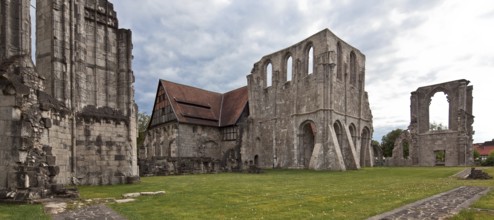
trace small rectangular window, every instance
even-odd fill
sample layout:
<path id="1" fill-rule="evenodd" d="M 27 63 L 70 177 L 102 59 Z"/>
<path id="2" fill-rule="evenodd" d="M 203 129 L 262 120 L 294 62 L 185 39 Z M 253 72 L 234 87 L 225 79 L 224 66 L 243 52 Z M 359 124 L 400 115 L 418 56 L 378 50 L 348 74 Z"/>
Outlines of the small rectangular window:
<path id="1" fill-rule="evenodd" d="M 222 140 L 225 141 L 232 141 L 237 139 L 238 135 L 238 128 L 235 126 L 231 127 L 227 127 L 222 129 Z"/>

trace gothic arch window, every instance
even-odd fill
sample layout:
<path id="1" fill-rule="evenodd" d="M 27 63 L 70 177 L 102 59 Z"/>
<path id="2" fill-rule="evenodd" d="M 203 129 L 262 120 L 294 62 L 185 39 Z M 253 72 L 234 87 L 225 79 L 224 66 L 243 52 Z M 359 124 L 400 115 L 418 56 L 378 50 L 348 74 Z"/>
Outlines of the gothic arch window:
<path id="1" fill-rule="evenodd" d="M 429 130 L 433 131 L 448 130 L 450 126 L 449 123 L 449 109 L 450 105 L 447 94 L 443 90 L 438 90 L 430 97 L 429 112 Z"/>
<path id="2" fill-rule="evenodd" d="M 349 127 L 349 129 L 352 139 L 354 146 L 356 147 L 357 134 L 355 125 L 352 122 Z"/>
<path id="3" fill-rule="evenodd" d="M 336 121 L 333 125 L 338 143 L 340 146 L 341 149 L 343 142 L 343 132 L 341 124 L 339 121 Z"/>
<path id="4" fill-rule="evenodd" d="M 337 78 L 338 80 L 342 80 L 343 79 L 342 75 L 343 70 L 343 66 L 342 57 L 343 57 L 342 52 L 341 45 L 338 41 L 337 46 Z"/>
<path id="5" fill-rule="evenodd" d="M 265 67 L 266 79 L 266 87 L 268 87 L 272 86 L 273 72 L 273 68 L 271 62 L 268 62 Z"/>
<path id="6" fill-rule="evenodd" d="M 307 58 L 307 73 L 308 75 L 313 73 L 314 69 L 314 50 L 312 45 L 309 45 L 306 56 Z"/>
<path id="7" fill-rule="evenodd" d="M 288 53 L 285 60 L 286 80 L 287 81 L 291 81 L 293 77 L 293 73 L 292 69 L 293 65 L 292 56 L 289 54 Z"/>
<path id="8" fill-rule="evenodd" d="M 352 85 L 356 85 L 357 79 L 357 63 L 356 56 L 353 50 L 350 54 L 350 84 Z"/>

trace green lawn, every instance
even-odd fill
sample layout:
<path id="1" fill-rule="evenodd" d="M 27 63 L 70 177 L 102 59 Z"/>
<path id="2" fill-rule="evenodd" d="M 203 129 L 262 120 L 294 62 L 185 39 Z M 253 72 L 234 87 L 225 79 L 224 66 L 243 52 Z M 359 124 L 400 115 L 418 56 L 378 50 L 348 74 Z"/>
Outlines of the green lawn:
<path id="1" fill-rule="evenodd" d="M 438 193 L 446 191 L 462 185 L 471 185 L 494 186 L 494 180 L 482 181 L 473 181 L 459 180 L 449 177 L 462 170 L 462 167 L 443 167 L 439 168 L 366 168 L 358 171 L 330 172 L 299 170 L 267 170 L 262 174 L 239 174 L 233 173 L 175 176 L 142 178 L 142 183 L 131 185 L 79 187 L 82 198 L 121 198 L 122 193 L 166 190 L 166 195 L 141 197 L 135 202 L 123 204 L 108 204 L 114 209 L 130 219 L 363 219 Z M 478 208 L 494 209 L 494 193 L 491 192 L 473 206 Z M 492 214 L 469 211 L 455 219 L 481 219 L 494 217 Z M 4 206 L 0 205 L 0 220 L 4 212 Z M 488 172 L 494 176 L 494 168 L 489 168 Z"/>
<path id="2" fill-rule="evenodd" d="M 41 220 L 46 219 L 46 220 L 50 219 L 49 216 L 48 216 L 44 214 L 42 205 L 36 205 L 16 204 L 0 204 L 0 219 L 5 220 Z"/>

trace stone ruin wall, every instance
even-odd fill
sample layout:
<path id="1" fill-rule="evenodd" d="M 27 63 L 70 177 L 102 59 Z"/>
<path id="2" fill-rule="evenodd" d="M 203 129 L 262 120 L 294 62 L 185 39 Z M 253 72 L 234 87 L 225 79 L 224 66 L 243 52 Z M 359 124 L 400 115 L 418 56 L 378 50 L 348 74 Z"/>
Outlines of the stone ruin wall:
<path id="1" fill-rule="evenodd" d="M 406 132 L 395 142 L 395 146 L 393 150 L 393 155 L 388 162 L 389 165 L 400 166 L 456 166 L 473 165 L 472 142 L 474 116 L 472 115 L 473 95 L 472 97 L 473 86 L 468 86 L 469 81 L 462 79 L 418 88 L 418 89 L 411 94 L 411 122 Z M 444 92 L 447 96 L 449 105 L 448 112 L 448 130 L 429 130 L 430 122 L 429 107 L 431 102 L 431 98 L 438 92 Z M 401 142 L 406 140 L 410 144 L 409 149 L 409 159 L 404 158 L 403 151 L 403 146 Z M 444 162 L 436 162 L 436 152 L 439 151 L 444 151 L 445 155 Z"/>
<path id="2" fill-rule="evenodd" d="M 31 61 L 29 1 L 2 1 L 0 8 L 2 15 L 0 19 L 0 45 L 1 49 L 0 62 L 0 140 L 2 144 L 0 148 L 1 169 L 5 170 L 0 177 L 1 198 L 6 198 L 4 192 L 9 192 L 8 197 L 21 201 L 27 199 L 41 197 L 64 190 L 59 185 L 77 182 L 84 184 L 111 184 L 127 182 L 127 178 L 138 175 L 137 166 L 136 137 L 136 108 L 133 98 L 133 74 L 131 68 L 132 53 L 131 34 L 130 30 L 118 29 L 118 21 L 108 22 L 92 22 L 106 28 L 106 33 L 114 32 L 103 37 L 104 41 L 98 46 L 85 36 L 93 29 L 84 29 L 91 21 L 84 12 L 97 6 L 100 14 L 110 13 L 116 19 L 111 3 L 103 0 L 95 1 L 73 1 L 73 6 L 67 1 L 37 1 L 38 24 L 37 39 L 37 67 Z M 87 51 L 99 55 L 106 54 L 102 65 L 92 65 L 88 58 Z M 98 76 L 87 74 L 88 68 L 103 70 Z M 93 90 L 83 85 L 100 84 L 99 90 Z M 95 102 L 83 97 L 94 97 Z"/>
<path id="3" fill-rule="evenodd" d="M 370 143 L 372 128 L 372 118 L 366 93 L 364 89 L 365 77 L 365 56 L 357 50 L 339 39 L 328 30 L 324 30 L 295 45 L 264 57 L 254 65 L 251 74 L 247 76 L 249 91 L 250 119 L 242 152 L 242 160 L 253 160 L 257 154 L 259 166 L 265 167 L 304 168 L 339 170 L 360 168 L 360 164 L 367 166 L 372 166 Z M 303 139 L 304 133 L 303 128 L 308 122 L 315 132 L 313 149 L 304 149 Z M 308 74 L 308 51 L 311 46 L 314 52 L 313 73 Z M 270 62 L 272 66 L 272 85 L 267 87 L 267 72 L 266 67 Z M 286 62 L 292 56 L 292 79 L 288 82 Z M 335 122 L 340 126 L 337 132 L 334 127 Z M 353 129 L 349 131 L 350 124 Z"/>
<path id="4" fill-rule="evenodd" d="M 37 47 L 36 58 L 39 73 L 46 77 L 46 92 L 67 105 L 72 106 L 79 111 L 89 104 L 98 107 L 108 107 L 119 110 L 125 115 L 130 113 L 133 105 L 133 93 L 132 84 L 134 80 L 131 67 L 132 53 L 131 31 L 126 29 L 119 29 L 117 17 L 112 4 L 105 0 L 74 1 L 72 5 L 69 1 L 57 0 L 48 0 L 44 1 L 37 1 L 37 16 L 42 18 L 37 21 Z M 76 83 L 72 86 L 69 82 L 73 78 Z"/>
<path id="5" fill-rule="evenodd" d="M 37 1 L 37 17 L 39 17 L 37 27 L 37 49 L 36 56 L 39 73 L 46 77 L 46 92 L 75 111 L 75 127 L 68 127 L 76 132 L 62 135 L 77 137 L 68 144 L 59 145 L 63 149 L 76 144 L 76 150 L 70 150 L 71 154 L 76 156 L 75 168 L 71 168 L 70 174 L 75 176 L 82 184 L 108 184 L 125 182 L 124 177 L 137 175 L 137 167 L 136 136 L 135 132 L 136 126 L 136 108 L 133 98 L 133 85 L 134 80 L 131 66 L 132 56 L 131 30 L 118 29 L 118 20 L 112 4 L 105 0 L 74 1 L 53 0 Z"/>

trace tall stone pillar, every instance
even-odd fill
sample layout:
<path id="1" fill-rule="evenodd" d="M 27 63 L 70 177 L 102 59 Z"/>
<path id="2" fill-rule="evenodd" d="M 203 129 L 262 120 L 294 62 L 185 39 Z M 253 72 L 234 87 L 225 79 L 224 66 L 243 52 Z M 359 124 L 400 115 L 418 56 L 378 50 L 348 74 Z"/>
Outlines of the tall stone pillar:
<path id="1" fill-rule="evenodd" d="M 31 22 L 29 10 L 30 10 L 30 0 L 2 0 L 0 3 L 0 62 L 1 62 L 13 56 L 22 55 L 31 55 Z"/>

